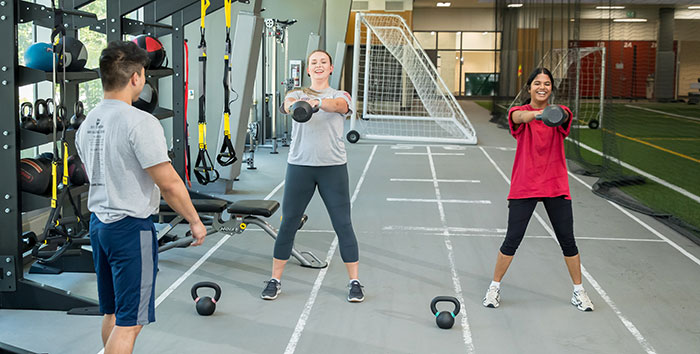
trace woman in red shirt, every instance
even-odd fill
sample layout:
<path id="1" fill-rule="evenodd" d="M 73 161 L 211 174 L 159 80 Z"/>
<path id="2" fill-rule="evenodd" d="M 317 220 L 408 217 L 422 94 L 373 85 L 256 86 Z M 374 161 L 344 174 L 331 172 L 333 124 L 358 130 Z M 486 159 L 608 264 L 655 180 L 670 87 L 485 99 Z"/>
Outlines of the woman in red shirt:
<path id="1" fill-rule="evenodd" d="M 483 300 L 483 306 L 494 308 L 500 306 L 500 282 L 511 263 L 516 250 L 523 238 L 529 221 L 538 202 L 542 200 L 562 250 L 566 264 L 574 285 L 571 303 L 582 311 L 591 311 L 595 308 L 582 286 L 580 259 L 573 232 L 573 218 L 564 148 L 564 140 L 569 134 L 572 114 L 568 107 L 562 106 L 568 117 L 562 125 L 555 127 L 549 127 L 535 117 L 543 113 L 553 89 L 553 76 L 547 68 L 536 68 L 526 82 L 531 97 L 525 105 L 512 107 L 508 113 L 510 132 L 517 141 L 517 147 L 513 167 L 510 191 L 508 197 L 509 205 L 508 226 L 506 236 L 497 257 L 493 280 Z"/>

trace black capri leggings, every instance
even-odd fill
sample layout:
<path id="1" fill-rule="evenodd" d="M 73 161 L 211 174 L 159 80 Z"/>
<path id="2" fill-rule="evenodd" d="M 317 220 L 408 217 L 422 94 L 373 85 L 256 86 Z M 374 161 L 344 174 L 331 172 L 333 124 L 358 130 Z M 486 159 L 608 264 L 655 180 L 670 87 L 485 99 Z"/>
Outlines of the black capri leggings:
<path id="1" fill-rule="evenodd" d="M 568 200 L 563 197 L 554 197 L 550 198 L 538 198 L 516 199 L 509 200 L 509 205 L 508 226 L 505 240 L 500 248 L 500 252 L 505 255 L 512 256 L 514 255 L 524 236 L 527 226 L 536 206 L 538 201 L 542 200 L 560 246 L 565 257 L 571 257 L 578 254 L 578 249 L 574 238 L 573 227 L 573 217 L 571 200 Z"/>
<path id="2" fill-rule="evenodd" d="M 350 204 L 348 174 L 346 164 L 331 166 L 304 166 L 288 164 L 285 180 L 285 187 L 282 205 L 282 221 L 274 247 L 274 258 L 282 260 L 289 259 L 293 246 L 295 235 L 304 212 L 317 187 L 325 205 L 338 238 L 341 257 L 345 263 L 358 262 L 359 254 L 357 240 L 352 226 Z"/>

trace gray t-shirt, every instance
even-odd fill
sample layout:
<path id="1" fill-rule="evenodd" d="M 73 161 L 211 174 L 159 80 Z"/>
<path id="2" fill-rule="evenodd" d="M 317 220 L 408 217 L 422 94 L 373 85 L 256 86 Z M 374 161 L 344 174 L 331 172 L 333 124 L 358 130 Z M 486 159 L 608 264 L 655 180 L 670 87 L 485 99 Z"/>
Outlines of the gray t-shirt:
<path id="1" fill-rule="evenodd" d="M 75 140 L 78 153 L 85 166 L 90 183 L 88 198 L 88 209 L 92 212 L 104 223 L 116 222 L 128 216 L 138 218 L 146 218 L 158 211 L 161 192 L 145 169 L 169 161 L 163 128 L 155 117 L 122 101 L 105 99 L 89 112 L 85 120 L 77 131 Z"/>
<path id="2" fill-rule="evenodd" d="M 351 114 L 350 110 L 345 114 L 324 111 L 322 108 L 308 121 L 302 124 L 292 120 L 292 140 L 287 160 L 289 164 L 308 166 L 328 166 L 345 164 L 347 160 L 343 135 L 345 118 Z M 328 87 L 316 95 L 309 95 L 300 90 L 291 91 L 285 96 L 297 99 L 314 99 L 319 98 L 323 99 L 344 98 L 351 108 L 351 96 L 346 92 Z"/>

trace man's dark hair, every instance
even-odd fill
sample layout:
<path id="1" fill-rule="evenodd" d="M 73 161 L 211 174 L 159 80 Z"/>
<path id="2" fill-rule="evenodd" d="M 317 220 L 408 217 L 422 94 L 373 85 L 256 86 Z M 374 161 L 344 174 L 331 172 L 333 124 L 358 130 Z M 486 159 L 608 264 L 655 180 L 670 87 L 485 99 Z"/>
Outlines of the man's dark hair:
<path id="1" fill-rule="evenodd" d="M 104 91 L 111 91 L 118 90 L 125 87 L 134 73 L 141 74 L 141 69 L 146 67 L 149 61 L 147 52 L 139 47 L 134 43 L 130 41 L 111 41 L 108 45 L 101 53 L 99 61 L 100 73 L 102 83 Z"/>

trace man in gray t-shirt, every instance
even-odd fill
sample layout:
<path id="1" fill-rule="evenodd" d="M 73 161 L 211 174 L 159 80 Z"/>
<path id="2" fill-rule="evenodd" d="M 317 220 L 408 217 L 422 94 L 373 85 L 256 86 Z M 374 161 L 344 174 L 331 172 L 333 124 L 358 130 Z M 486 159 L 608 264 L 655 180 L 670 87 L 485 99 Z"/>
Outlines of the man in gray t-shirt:
<path id="1" fill-rule="evenodd" d="M 188 221 L 194 240 L 193 245 L 201 245 L 207 232 L 193 206 L 186 188 L 169 161 L 163 129 L 156 118 L 130 105 L 137 98 L 145 84 L 145 67 L 148 62 L 147 53 L 132 42 L 116 41 L 109 43 L 100 56 L 100 72 L 105 98 L 89 113 L 76 134 L 76 147 L 89 179 L 88 208 L 92 213 L 90 224 L 90 236 L 97 279 L 100 310 L 104 315 L 101 333 L 106 352 L 131 352 L 136 338 L 143 325 L 156 321 L 154 300 L 158 250 L 155 229 L 150 217 L 157 212 L 161 194 L 167 203 Z"/>

